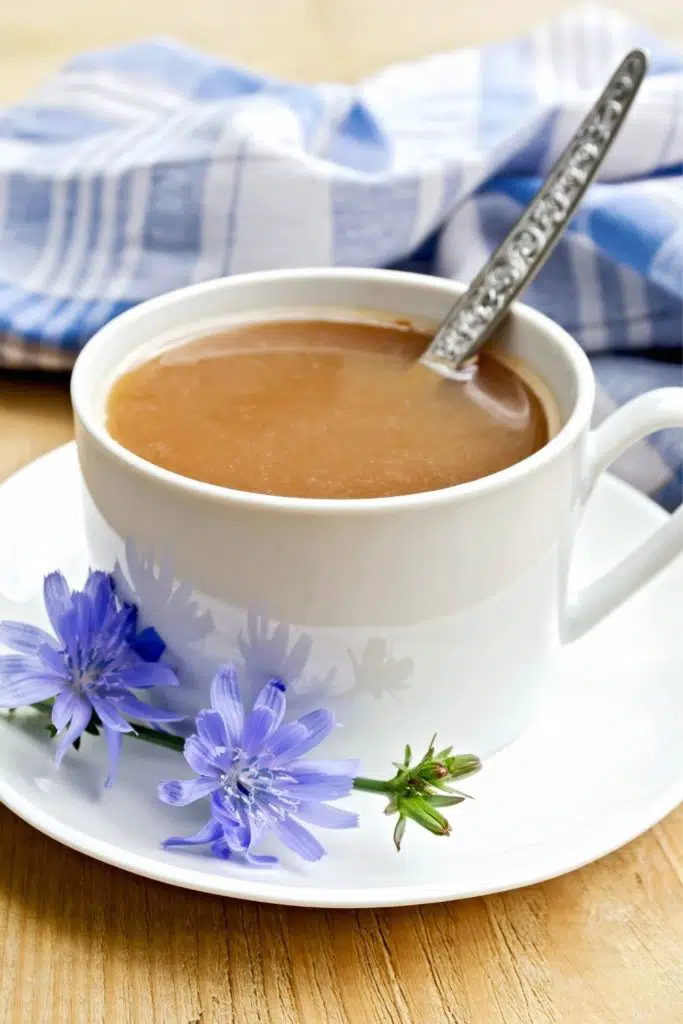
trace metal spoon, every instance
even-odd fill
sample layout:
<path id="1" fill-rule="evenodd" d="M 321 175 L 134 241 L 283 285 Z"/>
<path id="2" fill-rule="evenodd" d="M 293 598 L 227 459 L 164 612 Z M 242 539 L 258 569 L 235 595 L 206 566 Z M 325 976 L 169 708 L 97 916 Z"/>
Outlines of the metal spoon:
<path id="1" fill-rule="evenodd" d="M 545 183 L 507 236 L 450 311 L 420 361 L 445 376 L 455 376 L 492 335 L 521 291 L 529 284 L 550 254 L 603 161 L 620 129 L 647 71 L 648 57 L 644 51 L 636 48 L 624 58 L 553 168 Z"/>

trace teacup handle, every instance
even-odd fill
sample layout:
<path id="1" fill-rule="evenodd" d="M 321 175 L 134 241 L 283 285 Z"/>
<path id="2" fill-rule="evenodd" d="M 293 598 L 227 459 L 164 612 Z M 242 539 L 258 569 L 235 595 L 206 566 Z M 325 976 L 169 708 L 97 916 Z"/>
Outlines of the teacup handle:
<path id="1" fill-rule="evenodd" d="M 616 566 L 576 595 L 570 595 L 565 619 L 563 641 L 568 643 L 578 639 L 661 570 L 683 550 L 683 505 L 665 523 Z M 667 428 L 683 427 L 683 388 L 671 387 L 649 392 L 634 399 L 616 411 L 602 424 L 590 434 L 582 498 L 584 502 L 588 499 L 599 475 L 627 448 L 651 433 Z"/>

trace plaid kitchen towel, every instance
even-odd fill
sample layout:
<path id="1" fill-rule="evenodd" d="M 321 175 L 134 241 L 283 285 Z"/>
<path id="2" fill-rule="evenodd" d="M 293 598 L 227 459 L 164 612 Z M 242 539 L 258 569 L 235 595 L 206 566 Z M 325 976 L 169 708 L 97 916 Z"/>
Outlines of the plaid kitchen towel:
<path id="1" fill-rule="evenodd" d="M 150 296 L 206 278 L 266 268 L 312 265 L 398 266 L 468 280 L 510 228 L 625 51 L 636 44 L 650 48 L 652 68 L 620 136 L 567 235 L 524 298 L 565 326 L 592 354 L 600 385 L 598 417 L 640 391 L 666 383 L 680 384 L 683 286 L 683 56 L 614 13 L 589 8 L 576 10 L 516 41 L 446 53 L 385 70 L 357 85 L 294 85 L 234 67 L 170 41 L 158 40 L 78 56 L 27 102 L 0 113 L 0 364 L 19 367 L 66 368 L 92 333 L 117 313 Z M 632 450 L 617 466 L 623 475 L 671 508 L 681 496 L 683 442 L 677 432 L 666 432 Z"/>

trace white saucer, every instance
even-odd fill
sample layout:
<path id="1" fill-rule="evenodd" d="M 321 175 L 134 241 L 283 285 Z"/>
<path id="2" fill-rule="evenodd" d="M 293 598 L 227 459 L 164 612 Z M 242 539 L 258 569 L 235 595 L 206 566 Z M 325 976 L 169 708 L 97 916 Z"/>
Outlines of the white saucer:
<path id="1" fill-rule="evenodd" d="M 190 834 L 205 818 L 202 807 L 171 808 L 156 801 L 156 781 L 184 774 L 180 756 L 134 740 L 125 741 L 119 778 L 114 789 L 101 795 L 105 756 L 99 741 L 90 737 L 54 771 L 52 747 L 37 715 L 16 723 L 0 720 L 0 800 L 34 827 L 80 852 L 135 873 L 191 889 L 275 903 L 324 907 L 374 907 L 451 900 L 528 885 L 572 870 L 621 846 L 659 821 L 683 800 L 683 559 L 679 559 L 646 590 L 568 652 L 556 679 L 549 680 L 548 702 L 536 725 L 518 742 L 489 761 L 467 785 L 476 799 L 450 811 L 454 831 L 450 839 L 436 838 L 409 824 L 400 856 L 394 851 L 391 835 L 394 820 L 382 815 L 383 799 L 357 793 L 346 803 L 361 813 L 361 829 L 319 833 L 330 855 L 312 866 L 286 858 L 274 869 L 242 868 L 200 852 L 163 851 L 159 842 L 170 834 Z M 80 481 L 74 445 L 65 446 L 27 467 L 0 488 L 0 618 L 42 619 L 40 593 L 43 574 L 57 567 L 79 582 L 86 568 L 80 510 Z M 598 574 L 658 525 L 667 514 L 623 483 L 604 477 L 591 502 L 580 536 L 578 576 L 583 580 Z"/>

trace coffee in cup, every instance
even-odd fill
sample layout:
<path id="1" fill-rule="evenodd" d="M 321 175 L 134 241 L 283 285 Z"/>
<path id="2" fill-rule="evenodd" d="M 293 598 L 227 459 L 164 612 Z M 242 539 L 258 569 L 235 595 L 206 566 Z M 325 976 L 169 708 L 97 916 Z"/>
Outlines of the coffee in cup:
<path id="1" fill-rule="evenodd" d="M 545 445 L 550 437 L 549 415 L 539 394 L 530 383 L 530 372 L 491 351 L 484 351 L 457 380 L 445 379 L 418 362 L 431 337 L 411 323 L 377 315 L 369 320 L 317 316 L 276 317 L 232 324 L 221 331 L 167 346 L 127 370 L 114 384 L 108 399 L 107 421 L 110 434 L 128 450 L 165 469 L 196 480 L 243 491 L 302 498 L 346 499 L 388 497 L 436 490 L 483 478 L 522 461 Z"/>

